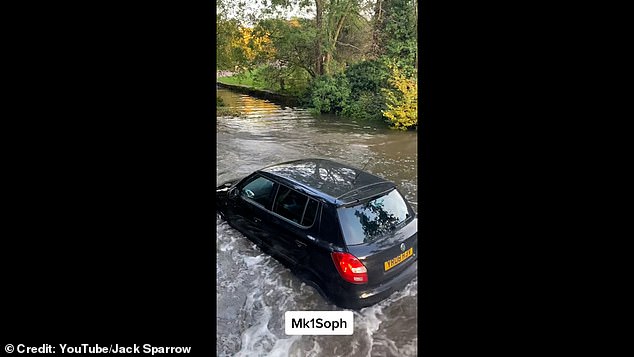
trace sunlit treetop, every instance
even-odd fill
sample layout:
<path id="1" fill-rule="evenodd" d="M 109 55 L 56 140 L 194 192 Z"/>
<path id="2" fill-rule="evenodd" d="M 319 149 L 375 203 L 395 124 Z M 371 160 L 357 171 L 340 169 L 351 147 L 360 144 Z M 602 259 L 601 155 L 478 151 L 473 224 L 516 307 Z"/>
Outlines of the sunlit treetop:
<path id="1" fill-rule="evenodd" d="M 260 0 L 250 1 L 242 0 L 234 1 L 222 0 L 217 2 L 216 6 L 217 14 L 224 19 L 237 19 L 242 25 L 252 26 L 262 19 L 273 18 L 279 18 L 290 19 L 294 17 L 309 18 L 314 17 L 314 0 L 309 1 L 307 0 Z"/>

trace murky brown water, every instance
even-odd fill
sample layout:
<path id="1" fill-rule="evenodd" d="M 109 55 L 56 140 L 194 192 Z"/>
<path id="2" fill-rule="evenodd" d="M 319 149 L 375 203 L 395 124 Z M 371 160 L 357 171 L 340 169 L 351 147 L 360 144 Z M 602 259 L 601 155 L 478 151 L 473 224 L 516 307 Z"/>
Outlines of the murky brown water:
<path id="1" fill-rule="evenodd" d="M 218 330 L 217 351 L 222 356 L 417 356 L 417 279 L 385 301 L 355 313 L 354 324 L 355 333 L 351 336 L 287 336 L 284 332 L 284 312 L 290 310 L 341 310 L 325 302 L 314 289 L 302 283 L 277 261 L 261 252 L 248 240 L 217 217 L 217 326 Z M 313 115 L 304 109 L 287 108 L 256 98 L 219 89 L 218 94 L 228 106 L 238 108 L 245 116 L 241 118 L 217 117 L 217 184 L 246 175 L 257 169 L 274 163 L 309 157 L 328 158 L 354 165 L 395 182 L 417 211 L 417 136 L 415 132 L 402 132 L 389 129 L 380 124 L 376 125 L 325 115 Z"/>

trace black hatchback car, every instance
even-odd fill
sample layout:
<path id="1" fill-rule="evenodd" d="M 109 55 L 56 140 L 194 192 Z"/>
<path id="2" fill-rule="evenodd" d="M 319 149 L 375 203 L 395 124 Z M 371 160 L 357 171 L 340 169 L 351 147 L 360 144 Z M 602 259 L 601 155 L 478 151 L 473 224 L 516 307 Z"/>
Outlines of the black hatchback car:
<path id="1" fill-rule="evenodd" d="M 304 159 L 274 165 L 259 170 L 236 182 L 229 182 L 217 188 L 217 208 L 222 218 L 268 253 L 288 267 L 296 276 L 317 289 L 322 296 L 341 307 L 357 309 L 375 304 L 403 287 L 417 275 L 417 215 L 393 183 L 354 167 L 323 159 Z"/>

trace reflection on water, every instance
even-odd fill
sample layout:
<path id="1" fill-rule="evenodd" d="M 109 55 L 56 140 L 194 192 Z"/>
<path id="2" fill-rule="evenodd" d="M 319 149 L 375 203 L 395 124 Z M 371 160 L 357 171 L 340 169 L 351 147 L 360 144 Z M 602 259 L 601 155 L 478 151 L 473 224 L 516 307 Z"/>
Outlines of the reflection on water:
<path id="1" fill-rule="evenodd" d="M 247 96 L 241 97 L 240 106 L 244 113 L 248 115 L 251 114 L 251 118 L 254 114 L 263 116 L 269 114 L 273 114 L 280 109 L 278 105 L 268 102 L 253 97 Z"/>
<path id="2" fill-rule="evenodd" d="M 354 336 L 286 336 L 284 332 L 284 312 L 288 310 L 339 310 L 336 306 L 327 304 L 312 287 L 306 286 L 275 260 L 264 254 L 239 233 L 218 219 L 216 245 L 217 260 L 218 356 L 415 356 L 417 352 L 417 279 L 385 301 L 355 313 L 354 324 Z M 358 167 L 396 183 L 403 195 L 417 211 L 417 136 L 415 132 L 403 132 L 388 129 L 381 123 L 356 122 L 329 115 L 313 115 L 304 109 L 284 108 L 266 101 L 220 89 L 218 94 L 227 106 L 238 108 L 245 116 L 239 117 L 217 117 L 217 184 L 247 175 L 253 171 L 272 164 L 309 157 L 328 158 Z M 323 182 L 347 182 L 354 176 L 353 172 L 336 172 L 327 168 L 307 167 L 304 174 L 311 175 Z M 378 204 L 374 208 L 366 207 L 368 224 L 381 216 Z M 392 222 L 388 213 L 385 224 L 375 224 L 388 227 Z"/>
<path id="3" fill-rule="evenodd" d="M 362 168 L 396 183 L 409 201 L 416 204 L 417 154 L 417 136 L 415 132 L 405 132 L 387 129 L 383 123 L 374 124 L 345 120 L 336 116 L 323 115 L 315 116 L 303 109 L 281 108 L 269 102 L 221 89 L 218 93 L 227 105 L 234 105 L 246 114 L 243 118 L 231 117 L 217 118 L 218 182 L 249 173 L 264 166 L 285 161 L 309 157 L 320 157 L 339 160 L 356 167 Z M 249 108 L 243 107 L 243 103 L 251 103 Z M 275 111 L 271 112 L 272 107 L 277 107 Z"/>

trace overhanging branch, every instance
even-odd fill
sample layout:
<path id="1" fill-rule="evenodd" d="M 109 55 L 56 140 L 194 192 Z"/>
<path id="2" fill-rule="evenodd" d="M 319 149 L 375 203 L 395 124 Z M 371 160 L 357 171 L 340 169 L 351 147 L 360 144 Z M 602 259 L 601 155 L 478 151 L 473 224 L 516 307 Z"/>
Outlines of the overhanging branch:
<path id="1" fill-rule="evenodd" d="M 345 43 L 338 41 L 337 40 L 337 44 L 338 44 L 351 47 L 357 49 L 359 51 L 363 51 L 362 49 L 358 47 L 351 44 Z"/>

